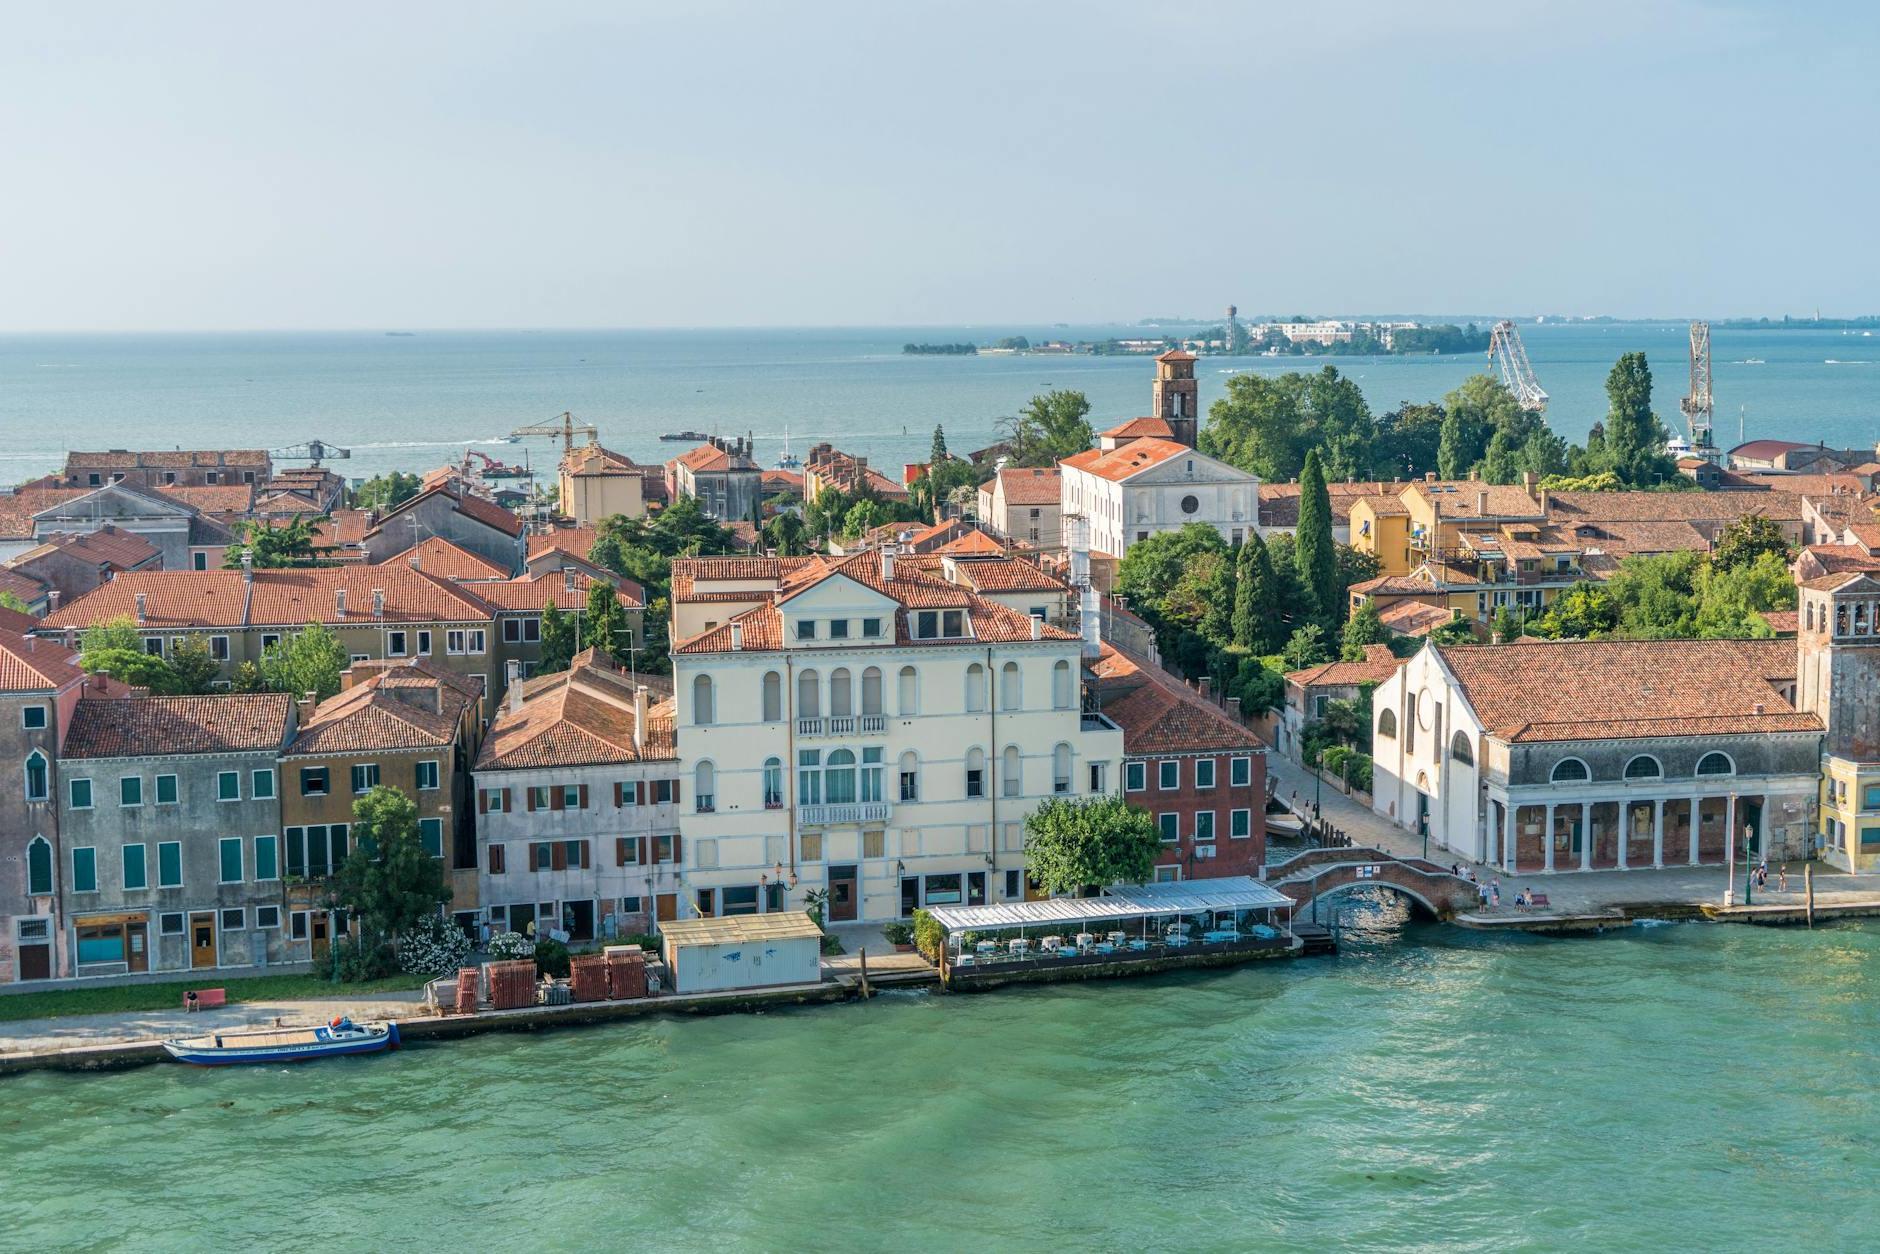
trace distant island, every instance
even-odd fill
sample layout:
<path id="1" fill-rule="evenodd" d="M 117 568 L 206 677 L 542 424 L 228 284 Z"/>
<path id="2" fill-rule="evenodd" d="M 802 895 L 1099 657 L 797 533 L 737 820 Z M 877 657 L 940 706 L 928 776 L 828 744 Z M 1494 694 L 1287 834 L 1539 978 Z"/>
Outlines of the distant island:
<path id="1" fill-rule="evenodd" d="M 954 343 L 950 344 L 905 343 L 901 352 L 906 355 L 925 355 L 962 356 L 977 355 L 979 348 L 972 343 Z"/>
<path id="2" fill-rule="evenodd" d="M 1880 330 L 1880 315 L 1871 315 L 1848 318 L 1794 318 L 1786 315 L 1781 318 L 1731 319 L 1712 322 L 1712 327 L 1732 330 Z"/>
<path id="3" fill-rule="evenodd" d="M 1403 355 L 1486 353 L 1491 332 L 1472 323 L 1465 326 L 1403 322 L 1361 322 L 1299 318 L 1292 321 L 1218 325 L 1181 334 L 1095 340 L 1033 342 L 1023 335 L 1003 337 L 983 345 L 907 343 L 902 350 L 907 355 L 1049 354 L 1054 355 L 1142 355 L 1182 349 L 1209 356 Z"/>

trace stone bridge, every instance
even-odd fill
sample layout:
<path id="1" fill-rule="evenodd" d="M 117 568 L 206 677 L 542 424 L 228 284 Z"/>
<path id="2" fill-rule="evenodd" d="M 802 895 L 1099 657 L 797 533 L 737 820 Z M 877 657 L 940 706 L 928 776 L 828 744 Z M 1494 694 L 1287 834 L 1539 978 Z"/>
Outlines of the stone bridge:
<path id="1" fill-rule="evenodd" d="M 1386 888 L 1408 897 L 1434 917 L 1445 920 L 1479 905 L 1477 885 L 1434 863 L 1420 859 L 1402 858 L 1377 848 L 1353 847 L 1309 850 L 1285 862 L 1266 868 L 1266 881 L 1293 900 L 1299 911 L 1347 889 Z"/>

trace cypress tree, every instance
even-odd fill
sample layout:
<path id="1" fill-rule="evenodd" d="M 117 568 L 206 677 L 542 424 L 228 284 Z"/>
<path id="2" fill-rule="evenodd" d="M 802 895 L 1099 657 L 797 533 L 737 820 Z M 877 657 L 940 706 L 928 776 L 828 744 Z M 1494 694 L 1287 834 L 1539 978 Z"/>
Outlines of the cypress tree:
<path id="1" fill-rule="evenodd" d="M 1263 655 L 1276 651 L 1283 643 L 1280 634 L 1283 593 L 1270 551 L 1261 537 L 1256 533 L 1249 535 L 1239 554 L 1233 622 L 1233 642 L 1253 653 Z"/>
<path id="2" fill-rule="evenodd" d="M 1297 553 L 1297 572 L 1303 595 L 1303 617 L 1317 622 L 1329 632 L 1334 632 L 1342 620 L 1341 605 L 1342 591 L 1338 580 L 1329 495 L 1317 451 L 1307 453 L 1301 477 L 1301 493 L 1296 543 Z"/>

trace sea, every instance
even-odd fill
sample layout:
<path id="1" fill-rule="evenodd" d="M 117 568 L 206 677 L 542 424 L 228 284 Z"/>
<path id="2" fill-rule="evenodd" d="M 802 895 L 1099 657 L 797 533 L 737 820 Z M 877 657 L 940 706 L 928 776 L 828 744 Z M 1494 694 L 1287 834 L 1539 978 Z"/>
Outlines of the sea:
<path id="1" fill-rule="evenodd" d="M 1880 1217 L 1873 1175 L 1880 1115 L 1880 928 L 1856 925 L 1799 930 L 1674 923 L 1588 938 L 1493 937 L 1411 920 L 1387 900 L 1350 904 L 1341 955 L 1209 972 L 964 995 L 894 992 L 867 1002 L 707 1018 L 681 1016 L 409 1046 L 396 1054 L 282 1067 L 207 1071 L 166 1065 L 96 1076 L 35 1073 L 0 1081 L 0 1248 L 93 1250 L 480 1249 L 515 1244 L 535 1250 L 1644 1251 L 1870 1250 Z"/>
<path id="2" fill-rule="evenodd" d="M 552 473 L 558 449 L 551 439 L 498 443 L 518 426 L 555 422 L 565 412 L 598 429 L 602 442 L 640 461 L 664 461 L 689 446 L 659 440 L 662 434 L 690 430 L 752 436 L 765 465 L 827 441 L 894 475 L 904 463 L 925 460 L 936 424 L 957 452 L 986 446 L 1031 396 L 1057 387 L 1084 391 L 1099 427 L 1148 412 L 1153 367 L 1146 358 L 1042 355 L 943 357 L 903 355 L 904 342 L 986 342 L 999 336 L 1093 340 L 1139 333 L 1137 328 L 1000 325 L 971 327 L 571 331 L 398 331 L 0 336 L 0 483 L 19 482 L 59 468 L 66 448 L 291 447 L 317 439 L 352 451 L 340 471 L 357 480 L 391 469 L 424 470 L 461 459 L 466 447 Z M 1716 329 L 1713 338 L 1717 439 L 1727 447 L 1742 433 L 1865 447 L 1880 439 L 1880 336 L 1854 332 Z M 1521 327 L 1555 430 L 1577 442 L 1605 412 L 1604 378 L 1621 352 L 1644 350 L 1654 373 L 1655 408 L 1675 431 L 1689 373 L 1686 323 L 1547 323 Z M 1235 372 L 1270 374 L 1332 365 L 1357 380 L 1375 410 L 1437 399 L 1488 363 L 1472 354 L 1435 357 L 1204 358 L 1198 366 L 1203 407 L 1220 397 Z"/>

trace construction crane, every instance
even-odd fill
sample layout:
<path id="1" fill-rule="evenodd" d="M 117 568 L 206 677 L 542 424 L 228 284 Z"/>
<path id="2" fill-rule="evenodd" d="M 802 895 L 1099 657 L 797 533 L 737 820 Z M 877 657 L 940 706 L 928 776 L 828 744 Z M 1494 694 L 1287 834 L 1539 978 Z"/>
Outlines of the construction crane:
<path id="1" fill-rule="evenodd" d="M 323 460 L 340 460 L 349 459 L 351 455 L 350 449 L 335 446 L 318 439 L 314 439 L 301 444 L 268 450 L 270 457 L 294 460 L 310 460 L 313 467 L 318 467 Z"/>
<path id="2" fill-rule="evenodd" d="M 559 436 L 563 442 L 563 456 L 572 453 L 576 433 L 584 434 L 588 444 L 598 443 L 598 429 L 591 424 L 576 424 L 570 412 L 564 412 L 556 422 L 518 427 L 509 434 L 515 437 L 546 436 L 552 437 Z"/>
<path id="3" fill-rule="evenodd" d="M 1522 408 L 1544 415 L 1549 396 L 1539 385 L 1515 325 L 1512 321 L 1502 320 L 1493 327 L 1488 355 L 1490 361 L 1496 365 L 1501 381 L 1515 397 Z"/>
<path id="4" fill-rule="evenodd" d="M 1679 403 L 1690 429 L 1692 450 L 1695 456 L 1716 461 L 1717 451 L 1714 444 L 1713 427 L 1714 402 L 1712 392 L 1710 330 L 1707 322 L 1695 321 L 1690 324 L 1690 391 Z"/>

